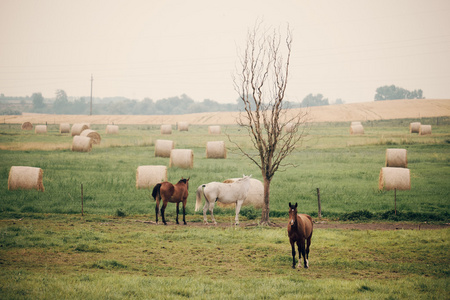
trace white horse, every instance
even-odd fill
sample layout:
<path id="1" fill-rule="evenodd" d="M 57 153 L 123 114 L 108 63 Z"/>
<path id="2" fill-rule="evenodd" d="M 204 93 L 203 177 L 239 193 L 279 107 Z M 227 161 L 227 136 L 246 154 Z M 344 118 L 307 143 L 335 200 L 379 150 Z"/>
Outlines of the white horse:
<path id="1" fill-rule="evenodd" d="M 232 183 L 212 182 L 198 186 L 196 197 L 196 204 L 195 211 L 198 211 L 202 203 L 202 193 L 206 200 L 203 209 L 204 223 L 208 225 L 206 213 L 208 209 L 209 209 L 213 223 L 217 225 L 213 213 L 214 206 L 216 201 L 224 203 L 236 203 L 236 214 L 235 219 L 236 225 L 239 224 L 238 216 L 242 205 L 247 196 L 251 184 L 250 180 L 251 176 L 244 176 Z"/>

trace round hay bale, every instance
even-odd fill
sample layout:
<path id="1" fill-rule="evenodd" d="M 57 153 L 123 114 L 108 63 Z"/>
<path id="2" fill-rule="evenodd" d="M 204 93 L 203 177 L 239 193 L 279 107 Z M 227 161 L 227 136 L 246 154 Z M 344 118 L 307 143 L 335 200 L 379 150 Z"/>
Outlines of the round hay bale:
<path id="1" fill-rule="evenodd" d="M 33 126 L 31 122 L 25 122 L 21 125 L 21 129 L 24 130 L 32 130 L 33 128 Z"/>
<path id="2" fill-rule="evenodd" d="M 161 126 L 160 130 L 161 134 L 172 134 L 172 125 L 168 124 L 164 124 L 166 125 L 161 125 Z"/>
<path id="3" fill-rule="evenodd" d="M 432 130 L 431 125 L 420 125 L 419 135 L 430 135 L 432 134 Z"/>
<path id="4" fill-rule="evenodd" d="M 215 126 L 209 126 L 208 129 L 209 134 L 221 134 L 221 127 L 217 125 L 213 125 Z"/>
<path id="5" fill-rule="evenodd" d="M 39 191 L 44 191 L 43 180 L 43 171 L 41 168 L 22 166 L 12 166 L 9 173 L 8 182 L 8 190 L 26 189 L 35 189 Z"/>
<path id="6" fill-rule="evenodd" d="M 360 134 L 364 134 L 364 129 L 362 125 L 352 125 L 350 128 L 350 133 L 351 135 Z"/>
<path id="7" fill-rule="evenodd" d="M 136 174 L 136 189 L 149 189 L 154 186 L 158 183 L 165 181 L 167 181 L 167 167 L 159 165 L 147 165 L 143 166 L 138 166 Z"/>
<path id="8" fill-rule="evenodd" d="M 210 141 L 212 142 L 207 142 L 206 151 L 206 158 L 227 158 L 227 150 L 224 141 Z"/>
<path id="9" fill-rule="evenodd" d="M 35 133 L 38 134 L 43 134 L 47 133 L 47 125 L 36 125 L 35 128 Z"/>
<path id="10" fill-rule="evenodd" d="M 386 161 L 385 166 L 388 167 L 394 167 L 407 168 L 407 162 L 408 164 L 407 157 L 407 150 L 405 149 L 386 149 Z"/>
<path id="11" fill-rule="evenodd" d="M 93 130 L 89 129 L 85 130 L 83 130 L 80 135 L 81 136 L 87 137 L 91 138 L 93 144 L 100 144 L 101 142 L 101 138 L 100 134 Z"/>
<path id="12" fill-rule="evenodd" d="M 90 126 L 86 123 L 75 123 L 77 124 L 73 124 L 71 130 L 71 135 L 73 136 L 80 135 L 82 131 L 90 128 Z"/>
<path id="13" fill-rule="evenodd" d="M 189 168 L 193 168 L 193 166 L 194 154 L 192 150 L 188 149 L 175 149 L 171 150 L 170 158 L 169 167 Z"/>
<path id="14" fill-rule="evenodd" d="M 352 123 L 351 121 L 351 126 L 358 125 L 362 125 L 360 121 L 353 121 Z"/>
<path id="15" fill-rule="evenodd" d="M 411 190 L 410 177 L 410 170 L 406 168 L 383 167 L 380 172 L 379 179 L 379 190 L 393 190 L 395 189 L 400 190 Z"/>
<path id="16" fill-rule="evenodd" d="M 409 127 L 410 129 L 410 133 L 419 133 L 421 124 L 420 122 L 414 122 L 410 123 Z"/>
<path id="17" fill-rule="evenodd" d="M 263 183 L 259 180 L 252 178 L 250 178 L 251 185 L 248 193 L 246 198 L 243 203 L 243 206 L 253 206 L 257 209 L 262 208 L 264 204 L 264 188 Z M 219 207 L 235 207 L 235 203 L 229 204 L 225 204 L 220 202 L 216 202 Z M 232 178 L 224 181 L 222 182 L 225 183 L 231 183 L 241 178 Z"/>
<path id="18" fill-rule="evenodd" d="M 71 124 L 65 123 L 61 123 L 60 126 L 59 130 L 61 134 L 62 133 L 70 133 L 71 128 L 70 125 Z"/>
<path id="19" fill-rule="evenodd" d="M 181 131 L 188 131 L 189 125 L 189 123 L 187 122 L 178 122 L 178 130 Z"/>
<path id="20" fill-rule="evenodd" d="M 286 133 L 290 133 L 295 132 L 296 128 L 296 127 L 295 123 L 288 123 L 285 125 L 285 129 Z"/>
<path id="21" fill-rule="evenodd" d="M 156 140 L 155 145 L 155 157 L 170 157 L 172 149 L 174 149 L 174 142 L 170 140 Z"/>
<path id="22" fill-rule="evenodd" d="M 72 151 L 81 152 L 87 152 L 91 151 L 92 147 L 92 140 L 90 137 L 86 137 L 77 135 L 73 137 L 72 150 Z"/>
<path id="23" fill-rule="evenodd" d="M 117 125 L 107 125 L 106 128 L 106 134 L 118 134 L 119 132 L 119 126 Z"/>

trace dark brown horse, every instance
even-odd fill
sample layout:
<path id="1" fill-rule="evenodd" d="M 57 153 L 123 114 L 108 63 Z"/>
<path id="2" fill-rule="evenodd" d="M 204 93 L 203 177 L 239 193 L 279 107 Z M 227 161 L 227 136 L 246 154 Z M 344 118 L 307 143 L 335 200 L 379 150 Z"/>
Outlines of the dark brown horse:
<path id="1" fill-rule="evenodd" d="M 165 220 L 164 212 L 168 202 L 176 203 L 176 212 L 177 214 L 176 219 L 176 223 L 179 224 L 178 220 L 179 208 L 179 203 L 182 202 L 183 204 L 183 221 L 186 226 L 185 216 L 185 212 L 187 199 L 188 195 L 189 179 L 182 179 L 178 183 L 174 185 L 169 182 L 165 182 L 159 183 L 153 188 L 152 195 L 156 202 L 155 212 L 156 214 L 156 223 L 158 223 L 158 216 L 160 200 L 164 201 L 161 207 L 161 214 L 164 225 L 168 225 Z"/>
<path id="2" fill-rule="evenodd" d="M 304 265 L 305 269 L 309 267 L 308 258 L 310 249 L 311 239 L 313 231 L 313 223 L 312 219 L 309 215 L 297 213 L 297 202 L 294 206 L 289 203 L 289 221 L 287 229 L 290 242 L 292 250 L 293 262 L 292 268 L 295 268 L 295 243 L 297 243 L 299 254 L 299 261 L 298 268 L 301 268 L 301 258 L 303 254 Z M 306 250 L 305 247 L 305 239 L 306 241 Z"/>

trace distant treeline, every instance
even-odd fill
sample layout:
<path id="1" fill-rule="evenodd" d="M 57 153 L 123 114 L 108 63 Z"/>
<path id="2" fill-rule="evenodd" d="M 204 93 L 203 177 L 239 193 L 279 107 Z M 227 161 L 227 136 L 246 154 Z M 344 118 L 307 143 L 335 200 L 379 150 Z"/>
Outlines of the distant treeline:
<path id="1" fill-rule="evenodd" d="M 140 101 L 121 97 L 93 98 L 92 105 L 92 114 L 99 115 L 174 115 L 196 113 L 209 112 L 239 111 L 244 109 L 243 102 L 238 99 L 233 103 L 222 104 L 209 99 L 205 99 L 201 102 L 196 102 L 185 94 L 182 95 L 153 101 L 152 99 L 146 98 Z M 63 90 L 57 90 L 55 98 L 49 99 L 44 99 L 41 93 L 35 93 L 30 97 L 8 97 L 0 94 L 0 114 L 7 115 L 12 115 L 21 114 L 24 112 L 54 114 L 90 114 L 91 110 L 90 98 L 86 97 L 76 98 L 69 98 Z M 286 106 L 290 108 L 296 107 L 300 107 L 300 104 L 286 102 Z"/>
<path id="2" fill-rule="evenodd" d="M 175 115 L 206 112 L 241 111 L 244 110 L 243 101 L 239 98 L 233 103 L 222 104 L 210 99 L 205 99 L 201 102 L 196 102 L 185 94 L 178 96 L 162 99 L 155 101 L 147 97 L 141 101 L 122 97 L 94 98 L 93 99 L 91 108 L 90 98 L 84 97 L 76 98 L 68 97 L 64 90 L 57 90 L 55 98 L 45 100 L 41 93 L 34 93 L 31 97 L 27 96 L 23 97 L 10 97 L 0 94 L 0 114 L 5 115 L 19 115 L 25 112 L 53 114 L 75 114 L 86 115 L 91 113 L 97 115 Z M 393 85 L 389 86 L 383 86 L 376 89 L 375 101 L 385 100 L 408 99 L 424 99 L 422 90 L 409 91 L 405 89 Z M 332 103 L 320 93 L 315 95 L 309 94 L 299 103 L 284 101 L 284 108 L 295 108 L 302 107 L 323 106 L 333 104 L 344 104 L 345 102 L 339 98 Z"/>
<path id="3" fill-rule="evenodd" d="M 92 103 L 92 114 L 99 115 L 160 115 L 183 114 L 203 112 L 234 111 L 238 110 L 238 104 L 221 104 L 212 100 L 206 99 L 201 102 L 196 102 L 186 95 L 182 95 L 174 97 L 162 99 L 156 101 L 146 98 L 140 101 L 130 99 L 123 97 L 93 98 Z M 91 110 L 90 98 L 86 97 L 76 98 L 69 99 L 63 90 L 58 90 L 56 98 L 50 99 L 44 99 L 40 93 L 35 93 L 30 97 L 8 97 L 0 94 L 0 114 L 16 115 L 24 112 L 54 114 L 90 114 Z"/>

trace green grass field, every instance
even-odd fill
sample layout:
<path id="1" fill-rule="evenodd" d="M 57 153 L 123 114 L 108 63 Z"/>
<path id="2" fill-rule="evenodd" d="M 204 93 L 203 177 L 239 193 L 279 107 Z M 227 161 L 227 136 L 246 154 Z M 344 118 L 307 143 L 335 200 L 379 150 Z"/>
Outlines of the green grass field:
<path id="1" fill-rule="evenodd" d="M 177 299 L 181 298 L 246 299 L 448 299 L 449 273 L 449 230 L 393 231 L 318 229 L 314 233 L 308 270 L 292 270 L 290 248 L 285 228 L 233 227 L 234 214 L 233 210 L 216 208 L 214 212 L 219 222 L 226 226 L 208 227 L 201 224 L 202 215 L 194 211 L 195 191 L 200 184 L 249 174 L 258 179 L 262 178 L 259 170 L 246 158 L 239 154 L 227 136 L 249 151 L 254 153 L 248 136 L 236 126 L 223 126 L 221 135 L 208 135 L 208 126 L 190 126 L 188 132 L 173 131 L 173 135 L 160 135 L 158 125 L 121 125 L 119 135 L 104 135 L 104 125 L 92 125 L 102 136 L 102 143 L 94 146 L 89 154 L 70 151 L 72 136 L 60 134 L 56 125 L 50 125 L 47 135 L 37 135 L 32 131 L 21 131 L 19 125 L 1 124 L 0 133 L 0 299 Z M 420 120 L 425 124 L 433 124 L 432 136 L 421 136 L 409 133 L 408 125 L 412 120 L 393 120 L 364 123 L 364 136 L 349 136 L 348 123 L 312 124 L 307 137 L 286 162 L 290 165 L 275 175 L 271 187 L 271 219 L 280 224 L 287 223 L 287 202 L 299 202 L 299 211 L 312 215 L 317 221 L 317 201 L 316 188 L 320 188 L 323 218 L 332 221 L 395 221 L 449 223 L 450 118 Z M 168 168 L 168 180 L 175 183 L 182 177 L 191 177 L 187 220 L 190 226 L 152 225 L 155 204 L 148 190 L 136 190 L 136 168 L 141 165 L 169 165 L 169 158 L 154 158 L 154 142 L 158 139 L 173 139 L 177 149 L 187 148 L 194 150 L 194 169 Z M 397 191 L 397 217 L 393 214 L 394 192 L 378 190 L 378 175 L 385 162 L 386 148 L 403 148 L 408 150 L 408 167 L 411 171 L 411 191 Z M 19 165 L 43 168 L 45 192 L 32 191 L 8 191 L 8 176 L 10 167 Z M 206 141 L 224 140 L 228 148 L 228 159 L 205 159 Z M 260 211 L 245 207 L 240 215 L 240 220 L 259 219 Z M 169 223 L 174 223 L 175 205 L 169 204 L 166 214 Z M 81 185 L 83 185 L 85 217 L 81 217 Z"/>
<path id="2" fill-rule="evenodd" d="M 45 215 L 40 219 L 2 220 L 0 224 L 0 264 L 0 294 L 2 299 L 176 299 L 184 298 L 207 299 L 448 299 L 449 270 L 449 230 L 393 231 L 374 231 L 319 229 L 314 232 L 311 249 L 309 269 L 292 269 L 290 246 L 285 228 L 176 226 L 150 225 L 134 218 L 89 217 L 54 215 Z"/>
<path id="3" fill-rule="evenodd" d="M 50 125 L 47 135 L 37 135 L 29 131 L 21 131 L 18 125 L 1 125 L 0 130 L 0 140 L 2 148 L 0 152 L 0 189 L 1 213 L 17 214 L 24 213 L 50 213 L 79 214 L 81 210 L 81 184 L 84 191 L 84 209 L 87 214 L 115 215 L 118 209 L 128 215 L 152 215 L 155 204 L 148 190 L 136 190 L 136 168 L 141 165 L 169 165 L 169 158 L 154 157 L 154 142 L 158 139 L 172 139 L 177 149 L 192 149 L 194 153 L 194 169 L 168 168 L 168 181 L 175 182 L 182 178 L 190 177 L 190 194 L 188 200 L 188 213 L 194 214 L 195 191 L 198 186 L 204 183 L 252 174 L 254 178 L 262 179 L 261 173 L 253 163 L 238 152 L 227 136 L 249 151 L 254 152 L 247 134 L 234 126 L 223 127 L 221 135 L 208 135 L 206 126 L 191 126 L 188 132 L 174 131 L 172 135 L 160 135 L 158 126 L 142 125 L 131 125 L 121 126 L 119 136 L 102 135 L 102 143 L 87 154 L 70 151 L 72 137 L 67 134 L 61 136 L 56 125 Z M 450 122 L 447 117 L 433 127 L 433 136 L 421 136 L 409 133 L 407 121 L 371 122 L 365 128 L 366 134 L 362 136 L 349 136 L 347 124 L 324 124 L 312 125 L 308 135 L 298 149 L 285 162 L 290 165 L 276 174 L 271 185 L 271 216 L 286 216 L 288 202 L 298 202 L 302 212 L 317 216 L 317 200 L 316 189 L 320 187 L 323 217 L 341 219 L 352 212 L 369 211 L 375 219 L 395 218 L 390 212 L 394 209 L 394 191 L 378 191 L 378 175 L 385 162 L 385 152 L 387 148 L 405 148 L 408 152 L 408 167 L 411 172 L 411 191 L 397 191 L 398 218 L 428 221 L 448 221 L 449 211 L 449 198 L 450 153 L 449 149 L 450 133 Z M 44 193 L 35 191 L 8 191 L 7 182 L 10 168 L 15 165 L 39 167 L 44 170 Z M 207 141 L 225 140 L 228 148 L 228 159 L 206 159 L 205 149 Z M 93 125 L 101 134 L 105 126 Z M 168 208 L 168 213 L 176 211 L 173 205 Z M 26 145 L 31 149 L 15 150 Z M 223 210 L 217 209 L 219 215 Z"/>

